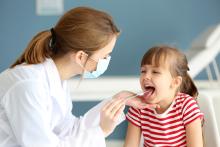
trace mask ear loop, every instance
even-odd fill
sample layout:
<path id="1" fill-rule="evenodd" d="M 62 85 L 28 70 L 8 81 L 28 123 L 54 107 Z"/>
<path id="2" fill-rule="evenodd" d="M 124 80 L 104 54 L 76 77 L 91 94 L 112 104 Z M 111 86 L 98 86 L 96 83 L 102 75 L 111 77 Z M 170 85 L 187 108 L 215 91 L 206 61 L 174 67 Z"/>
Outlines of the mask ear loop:
<path id="1" fill-rule="evenodd" d="M 87 57 L 86 62 L 83 64 L 85 65 L 79 64 L 81 68 L 82 66 L 83 71 L 80 77 L 78 84 L 77 83 L 76 88 L 79 88 L 80 84 L 84 78 L 83 76 L 85 71 L 86 71 L 86 70 L 85 66 L 89 59 L 91 59 L 95 61 L 95 60 L 90 57 L 89 57 L 88 53 L 84 53 Z"/>
<path id="2" fill-rule="evenodd" d="M 86 63 L 85 61 L 84 65 L 80 64 L 81 68 L 82 66 L 83 71 L 80 77 L 80 79 L 77 85 L 77 89 L 78 88 L 81 82 L 84 78 L 83 76 L 85 71 L 86 71 L 86 70 L 85 66 L 89 58 L 89 55 L 86 53 L 83 54 L 87 56 Z"/>
<path id="3" fill-rule="evenodd" d="M 87 59 L 85 63 L 83 64 L 85 65 L 80 64 L 80 65 L 83 69 L 83 71 L 82 75 L 80 79 L 81 82 L 83 78 L 83 74 L 86 70 L 85 66 L 89 59 L 90 59 L 96 62 L 97 63 L 99 62 L 97 61 L 88 55 L 89 54 L 84 52 L 84 53 L 82 54 L 87 56 Z"/>
<path id="4" fill-rule="evenodd" d="M 87 56 L 87 59 L 83 67 L 83 65 L 79 65 L 85 70 L 86 70 L 85 67 L 85 66 L 89 59 L 90 59 L 96 62 L 97 64 L 98 62 L 98 61 L 88 55 L 88 53 L 82 53 Z"/>
<path id="5" fill-rule="evenodd" d="M 87 53 L 84 53 L 82 54 L 87 56 L 87 58 L 83 66 L 81 63 L 80 65 L 83 69 L 85 72 L 85 69 L 86 71 L 85 66 L 88 61 L 89 57 Z M 81 56 L 82 56 L 82 55 L 81 54 Z"/>

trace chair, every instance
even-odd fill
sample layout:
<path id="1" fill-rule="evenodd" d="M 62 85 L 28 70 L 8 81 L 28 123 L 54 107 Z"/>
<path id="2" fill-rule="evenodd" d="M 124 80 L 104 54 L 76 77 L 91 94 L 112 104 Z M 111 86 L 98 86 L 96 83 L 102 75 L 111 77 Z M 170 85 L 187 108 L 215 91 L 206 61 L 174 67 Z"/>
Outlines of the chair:
<path id="1" fill-rule="evenodd" d="M 205 117 L 205 121 L 203 126 L 204 140 L 205 146 L 210 147 L 220 147 L 220 114 L 219 116 L 220 111 L 219 106 L 220 108 L 220 95 L 218 89 L 209 89 L 204 90 L 201 90 L 198 99 L 198 103 L 202 112 L 203 112 Z"/>
<path id="2" fill-rule="evenodd" d="M 186 55 L 189 61 L 189 65 L 190 69 L 189 74 L 190 74 L 192 78 L 194 78 L 204 69 L 206 69 L 207 74 L 210 81 L 214 81 L 213 80 L 212 72 L 210 66 L 211 62 L 214 68 L 214 71 L 218 81 L 220 82 L 220 75 L 218 67 L 216 60 L 217 57 L 220 52 L 220 24 L 219 24 L 215 26 L 211 26 L 208 28 L 203 32 L 195 39 L 192 42 L 191 46 L 188 51 L 187 49 Z"/>

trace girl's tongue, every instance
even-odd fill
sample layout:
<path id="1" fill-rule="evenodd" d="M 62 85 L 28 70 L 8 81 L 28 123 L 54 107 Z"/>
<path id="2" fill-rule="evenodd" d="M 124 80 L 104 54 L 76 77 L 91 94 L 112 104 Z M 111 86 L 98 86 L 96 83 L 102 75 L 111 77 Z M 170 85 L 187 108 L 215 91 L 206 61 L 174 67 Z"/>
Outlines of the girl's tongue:
<path id="1" fill-rule="evenodd" d="M 142 98 L 146 103 L 148 99 L 151 95 L 152 95 L 155 89 L 156 88 L 151 87 L 149 88 L 147 88 L 144 93 L 144 94 L 138 97 Z"/>

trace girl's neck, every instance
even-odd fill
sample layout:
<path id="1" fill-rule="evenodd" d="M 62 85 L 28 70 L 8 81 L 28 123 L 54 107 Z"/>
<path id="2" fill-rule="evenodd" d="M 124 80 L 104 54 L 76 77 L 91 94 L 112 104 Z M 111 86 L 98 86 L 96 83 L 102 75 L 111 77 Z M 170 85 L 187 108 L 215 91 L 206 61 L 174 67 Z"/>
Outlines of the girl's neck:
<path id="1" fill-rule="evenodd" d="M 159 114 L 161 114 L 165 112 L 170 106 L 175 99 L 177 93 L 173 93 L 175 94 L 171 94 L 169 97 L 165 98 L 165 100 L 160 102 L 159 105 L 161 106 L 158 108 L 156 108 L 156 112 Z"/>

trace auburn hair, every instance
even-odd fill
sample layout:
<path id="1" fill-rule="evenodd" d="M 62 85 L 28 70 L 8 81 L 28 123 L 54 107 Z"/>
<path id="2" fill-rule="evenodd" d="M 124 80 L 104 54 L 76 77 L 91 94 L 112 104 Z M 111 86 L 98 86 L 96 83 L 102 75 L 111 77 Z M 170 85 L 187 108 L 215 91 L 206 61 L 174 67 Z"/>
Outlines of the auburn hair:
<path id="1" fill-rule="evenodd" d="M 102 48 L 109 43 L 114 36 L 119 36 L 120 32 L 113 21 L 112 17 L 105 12 L 91 8 L 87 7 L 78 7 L 73 9 L 72 9 L 67 12 L 62 16 L 58 22 L 55 27 L 50 30 L 43 31 L 39 33 L 31 40 L 22 54 L 11 66 L 11 68 L 19 64 L 25 63 L 28 64 L 36 64 L 44 62 L 46 58 L 49 58 L 55 56 L 61 56 L 67 53 L 72 52 L 76 52 L 80 50 L 84 51 L 90 55 L 94 52 Z"/>

